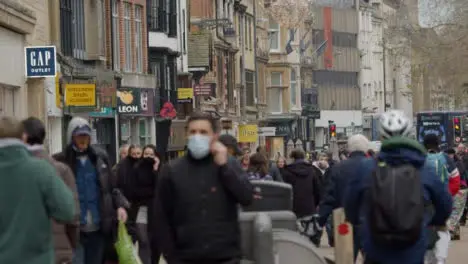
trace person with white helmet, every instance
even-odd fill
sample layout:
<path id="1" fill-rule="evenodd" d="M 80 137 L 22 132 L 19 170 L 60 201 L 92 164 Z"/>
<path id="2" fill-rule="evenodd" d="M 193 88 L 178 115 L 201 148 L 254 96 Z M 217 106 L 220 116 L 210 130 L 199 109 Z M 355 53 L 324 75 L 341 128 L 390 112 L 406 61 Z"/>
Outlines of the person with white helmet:
<path id="1" fill-rule="evenodd" d="M 435 170 L 425 163 L 426 155 L 426 149 L 418 142 L 409 138 L 412 127 L 412 123 L 401 110 L 392 110 L 380 115 L 379 130 L 382 143 L 380 152 L 375 159 L 366 159 L 355 169 L 360 172 L 353 174 L 349 179 L 347 191 L 343 200 L 347 219 L 354 225 L 359 227 L 359 236 L 366 263 L 392 264 L 396 263 L 423 264 L 427 247 L 431 241 L 427 231 L 430 225 L 443 225 L 450 215 L 452 207 L 451 195 L 436 176 Z"/>

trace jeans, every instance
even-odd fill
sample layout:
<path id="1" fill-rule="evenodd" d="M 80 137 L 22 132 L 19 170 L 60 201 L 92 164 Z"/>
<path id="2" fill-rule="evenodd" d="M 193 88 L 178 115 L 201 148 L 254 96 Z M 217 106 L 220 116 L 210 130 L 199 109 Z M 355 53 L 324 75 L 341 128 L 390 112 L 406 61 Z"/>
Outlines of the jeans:
<path id="1" fill-rule="evenodd" d="M 77 248 L 74 253 L 73 260 L 72 264 L 102 264 L 104 259 L 104 253 L 105 239 L 103 234 L 99 231 L 93 232 L 80 232 L 80 242 Z"/>

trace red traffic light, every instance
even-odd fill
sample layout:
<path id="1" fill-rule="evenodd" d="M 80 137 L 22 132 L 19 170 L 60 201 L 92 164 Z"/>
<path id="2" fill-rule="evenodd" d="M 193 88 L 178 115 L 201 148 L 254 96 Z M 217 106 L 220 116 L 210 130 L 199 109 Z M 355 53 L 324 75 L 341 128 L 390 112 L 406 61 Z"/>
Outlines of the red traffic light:
<path id="1" fill-rule="evenodd" d="M 330 129 L 329 127 L 330 131 L 331 132 L 335 132 L 336 130 L 336 125 L 330 125 Z"/>
<path id="2" fill-rule="evenodd" d="M 460 119 L 458 117 L 454 117 L 456 118 L 453 118 L 453 122 L 456 124 L 459 124 L 460 123 Z"/>

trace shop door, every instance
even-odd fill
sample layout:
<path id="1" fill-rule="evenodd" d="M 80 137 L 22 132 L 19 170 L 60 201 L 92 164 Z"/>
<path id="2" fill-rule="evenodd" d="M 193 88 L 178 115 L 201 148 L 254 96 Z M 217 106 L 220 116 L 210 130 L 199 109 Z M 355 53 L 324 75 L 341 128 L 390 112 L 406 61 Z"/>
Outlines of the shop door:
<path id="1" fill-rule="evenodd" d="M 111 164 L 115 164 L 116 160 L 116 154 L 117 150 L 116 141 L 115 124 L 114 119 L 110 118 L 97 118 L 91 121 L 92 127 L 96 132 L 96 139 L 98 143 L 94 144 L 100 147 L 107 152 Z"/>

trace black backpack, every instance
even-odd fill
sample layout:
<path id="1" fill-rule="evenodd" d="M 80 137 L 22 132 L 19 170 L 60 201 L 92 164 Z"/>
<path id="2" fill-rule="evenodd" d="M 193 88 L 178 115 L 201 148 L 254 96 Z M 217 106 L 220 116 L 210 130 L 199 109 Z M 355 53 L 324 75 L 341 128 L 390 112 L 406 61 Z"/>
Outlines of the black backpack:
<path id="1" fill-rule="evenodd" d="M 396 249 L 404 249 L 416 243 L 420 237 L 422 231 L 425 208 L 422 185 L 419 170 L 410 165 L 404 165 L 395 167 L 389 166 L 385 163 L 380 162 L 372 175 L 371 186 L 368 194 L 369 200 L 368 222 L 374 243 L 384 247 Z"/>

